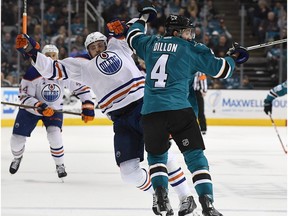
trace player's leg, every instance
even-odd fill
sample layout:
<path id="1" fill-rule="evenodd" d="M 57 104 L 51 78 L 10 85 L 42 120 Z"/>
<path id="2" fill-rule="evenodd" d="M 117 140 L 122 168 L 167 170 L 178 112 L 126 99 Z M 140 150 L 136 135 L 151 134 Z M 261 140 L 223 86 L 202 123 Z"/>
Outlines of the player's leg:
<path id="1" fill-rule="evenodd" d="M 148 171 L 140 166 L 140 162 L 144 160 L 144 144 L 142 132 L 138 132 L 140 131 L 139 124 L 141 116 L 140 112 L 142 104 L 140 103 L 135 105 L 132 109 L 121 111 L 115 111 L 110 114 L 113 122 L 114 138 L 114 149 L 115 159 L 117 164 L 120 168 L 120 172 L 122 180 L 126 183 L 130 184 L 140 189 L 140 190 L 150 192 L 152 195 L 153 191 Z"/>
<path id="2" fill-rule="evenodd" d="M 172 151 L 168 151 L 168 158 L 167 165 L 168 173 L 169 183 L 173 188 L 177 194 L 180 202 L 179 203 L 179 208 L 178 215 L 181 216 L 187 215 L 194 211 L 197 207 L 186 179 L 181 167 L 180 167 L 176 156 Z"/>
<path id="3" fill-rule="evenodd" d="M 18 170 L 20 166 L 25 148 L 26 138 L 26 136 L 19 135 L 15 134 L 12 134 L 10 141 L 11 151 L 14 157 L 11 163 L 9 168 L 9 172 L 12 174 L 15 174 Z"/>
<path id="4" fill-rule="evenodd" d="M 209 165 L 207 160 L 203 152 L 205 148 L 204 144 L 195 115 L 192 109 L 184 109 L 179 111 L 175 111 L 171 117 L 171 121 L 174 125 L 172 129 L 171 133 L 173 137 L 184 157 L 186 163 L 189 170 L 192 174 L 192 178 L 195 189 L 199 197 L 199 200 L 202 206 L 203 211 L 202 211 L 205 216 L 214 215 L 212 216 L 222 215 L 212 206 L 213 200 L 213 188 L 211 178 L 209 171 Z"/>
<path id="5" fill-rule="evenodd" d="M 157 212 L 163 215 L 172 215 L 174 214 L 172 209 L 170 203 L 168 196 L 168 175 L 167 164 L 168 154 L 167 152 L 170 146 L 168 141 L 169 137 L 169 133 L 166 129 L 166 125 L 167 125 L 165 113 L 154 113 L 143 116 L 142 121 L 144 136 L 145 148 L 147 152 L 148 156 L 148 161 L 150 172 L 150 176 L 153 187 L 155 191 L 157 207 Z M 153 125 L 153 127 L 150 126 Z"/>
<path id="6" fill-rule="evenodd" d="M 26 137 L 30 137 L 31 133 L 34 129 L 40 117 L 34 115 L 23 109 L 19 109 L 14 123 L 12 135 L 10 140 L 10 144 L 11 150 L 13 157 L 13 159 L 10 165 L 9 170 L 10 174 L 15 174 L 18 170 L 20 166 L 25 148 L 26 138 Z"/>
<path id="7" fill-rule="evenodd" d="M 62 131 L 63 113 L 53 113 L 55 114 L 51 117 L 43 117 L 43 121 L 45 126 L 46 126 L 47 137 L 50 147 L 50 152 L 56 166 L 56 170 L 59 178 L 67 177 L 67 173 L 65 169 L 64 162 L 64 148 L 62 140 Z"/>
<path id="8" fill-rule="evenodd" d="M 148 172 L 147 173 L 146 169 L 140 167 L 140 159 L 138 158 L 134 158 L 136 159 L 132 159 L 122 162 L 119 164 L 121 177 L 124 182 L 135 186 L 140 189 L 140 190 L 150 192 L 152 195 L 153 191 L 153 190 Z"/>

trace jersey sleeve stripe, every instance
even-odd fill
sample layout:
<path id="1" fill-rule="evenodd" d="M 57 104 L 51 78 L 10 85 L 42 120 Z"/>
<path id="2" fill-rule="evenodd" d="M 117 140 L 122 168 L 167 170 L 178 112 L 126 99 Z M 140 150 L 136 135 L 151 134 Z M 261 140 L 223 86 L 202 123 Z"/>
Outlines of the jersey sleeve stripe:
<path id="1" fill-rule="evenodd" d="M 59 74 L 57 79 L 62 79 L 63 76 L 61 68 L 59 66 L 58 62 L 55 62 L 55 66 L 58 70 L 58 74 Z"/>
<path id="2" fill-rule="evenodd" d="M 27 97 L 23 100 L 21 104 L 25 104 L 26 101 L 30 98 L 32 97 L 29 96 Z M 24 98 L 20 99 L 21 100 Z"/>
<path id="3" fill-rule="evenodd" d="M 278 96 L 277 93 L 272 90 L 271 89 L 269 93 L 270 95 L 271 96 L 275 98 L 279 97 Z"/>
<path id="4" fill-rule="evenodd" d="M 78 96 L 83 94 L 90 93 L 90 90 L 89 90 L 75 94 L 75 96 Z"/>
<path id="5" fill-rule="evenodd" d="M 73 91 L 75 92 L 81 90 L 82 91 L 86 91 L 84 90 L 90 89 L 90 87 L 83 85 L 78 88 Z"/>
<path id="6" fill-rule="evenodd" d="M 136 29 L 132 30 L 132 31 L 128 33 L 127 38 L 127 42 L 131 50 L 136 53 L 136 52 L 133 47 L 132 45 L 132 41 L 135 36 L 143 34 L 143 32 L 139 29 Z"/>
<path id="7" fill-rule="evenodd" d="M 55 79 L 56 78 L 58 80 L 64 80 L 68 78 L 68 77 L 65 67 L 60 63 L 56 61 L 54 61 L 53 64 L 53 76 L 52 74 L 51 79 Z"/>
<path id="8" fill-rule="evenodd" d="M 228 77 L 229 77 L 229 76 L 231 72 L 231 67 L 228 62 L 224 59 L 221 59 L 223 63 L 222 64 L 221 68 L 219 72 L 216 76 L 213 77 L 216 78 L 224 78 L 224 79 Z"/>

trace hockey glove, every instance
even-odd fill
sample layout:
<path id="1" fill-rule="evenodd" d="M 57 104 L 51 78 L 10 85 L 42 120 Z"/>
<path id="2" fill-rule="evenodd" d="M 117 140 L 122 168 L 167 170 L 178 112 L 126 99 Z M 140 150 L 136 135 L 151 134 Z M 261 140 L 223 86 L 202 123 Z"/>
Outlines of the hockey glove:
<path id="1" fill-rule="evenodd" d="M 95 115 L 94 110 L 94 103 L 92 101 L 86 100 L 86 101 L 82 103 L 82 110 L 81 117 L 82 115 L 82 119 L 86 124 L 89 121 L 93 121 Z"/>
<path id="2" fill-rule="evenodd" d="M 242 64 L 246 62 L 249 58 L 249 54 L 246 48 L 241 46 L 236 42 L 234 42 L 232 46 L 227 53 L 227 55 L 233 57 L 236 63 L 238 64 Z M 239 54 L 238 57 L 233 56 L 233 54 L 236 54 L 237 53 Z"/>
<path id="3" fill-rule="evenodd" d="M 109 35 L 119 39 L 123 39 L 126 35 L 127 32 L 129 28 L 125 23 L 124 21 L 119 21 L 121 20 L 117 19 L 112 21 L 108 23 L 107 22 L 107 26 L 109 34 Z"/>
<path id="4" fill-rule="evenodd" d="M 265 99 L 264 102 L 264 111 L 268 116 L 269 113 L 272 114 L 272 102 L 268 101 Z"/>
<path id="5" fill-rule="evenodd" d="M 34 60 L 32 61 L 36 61 L 37 52 L 41 51 L 40 50 L 40 46 L 39 43 L 35 41 L 35 40 L 31 38 L 26 34 L 18 34 L 16 38 L 16 49 L 21 53 L 24 58 L 24 59 L 28 59 L 30 57 Z"/>
<path id="6" fill-rule="evenodd" d="M 149 1 L 148 0 L 145 0 L 141 1 L 138 5 L 137 9 L 140 14 L 139 13 L 139 18 L 143 17 L 141 16 L 145 17 L 145 21 L 148 22 L 150 22 L 154 20 L 155 18 L 156 20 L 157 14 L 157 10 L 156 10 L 154 5 Z M 144 16 L 142 15 L 146 15 L 145 14 L 149 16 Z"/>
<path id="7" fill-rule="evenodd" d="M 39 103 L 38 101 L 35 105 L 36 108 L 37 106 L 36 110 L 37 112 L 46 117 L 52 117 L 50 116 L 54 115 L 54 110 L 52 108 L 48 107 L 49 106 L 45 103 L 43 103 L 39 101 Z"/>

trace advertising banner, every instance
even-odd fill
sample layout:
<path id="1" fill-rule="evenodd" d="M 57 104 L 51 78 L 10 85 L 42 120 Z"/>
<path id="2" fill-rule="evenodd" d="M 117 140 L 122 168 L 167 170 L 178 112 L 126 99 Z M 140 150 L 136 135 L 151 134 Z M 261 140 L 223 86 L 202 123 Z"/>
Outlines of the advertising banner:
<path id="1" fill-rule="evenodd" d="M 240 118 L 251 119 L 266 119 L 267 117 L 264 111 L 264 101 L 269 91 L 267 90 L 209 90 L 204 98 L 205 102 L 205 113 L 207 118 L 235 118 L 242 119 Z M 286 119 L 287 113 L 287 96 L 282 96 L 284 97 L 279 97 L 273 101 L 273 117 L 277 119 Z"/>
<path id="2" fill-rule="evenodd" d="M 208 125 L 272 125 L 267 115 L 263 112 L 264 101 L 269 91 L 267 90 L 213 90 L 209 89 L 204 99 L 205 103 L 205 113 Z M 273 117 L 279 126 L 283 126 L 287 124 L 287 96 L 277 98 L 273 102 Z M 1 110 L 2 126 L 12 126 L 18 110 L 18 107 L 15 106 L 1 105 Z M 81 113 L 81 101 L 74 96 L 71 96 L 68 90 L 65 94 L 63 105 L 63 110 Z M 19 103 L 18 96 L 18 88 L 1 88 L 2 101 L 14 103 Z M 103 124 L 113 124 L 99 109 L 95 109 L 95 120 L 91 123 L 92 125 Z M 64 114 L 64 124 L 73 125 L 83 124 L 80 117 L 76 115 Z"/>

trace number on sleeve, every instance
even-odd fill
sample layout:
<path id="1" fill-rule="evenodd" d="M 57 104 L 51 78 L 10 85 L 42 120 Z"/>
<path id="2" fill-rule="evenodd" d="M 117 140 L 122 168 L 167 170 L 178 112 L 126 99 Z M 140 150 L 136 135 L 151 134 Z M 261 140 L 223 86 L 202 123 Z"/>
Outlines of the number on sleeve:
<path id="1" fill-rule="evenodd" d="M 169 55 L 168 54 L 164 54 L 160 56 L 160 57 L 155 64 L 151 72 L 151 78 L 152 80 L 156 80 L 154 87 L 165 88 L 166 83 L 167 79 L 166 66 Z"/>

